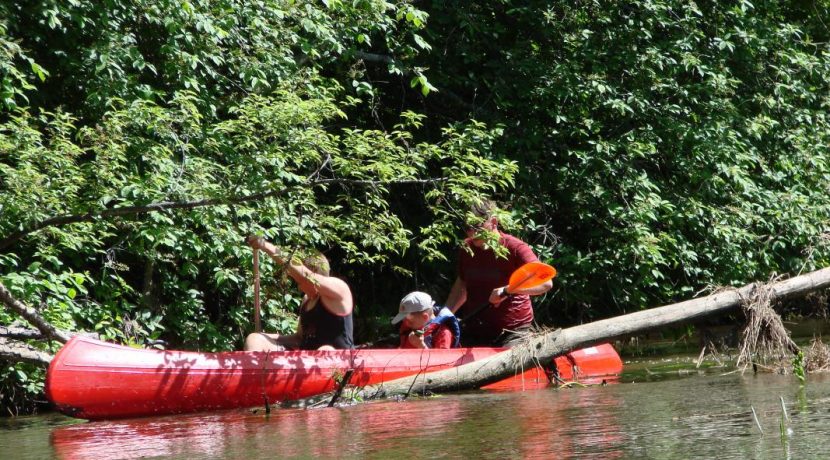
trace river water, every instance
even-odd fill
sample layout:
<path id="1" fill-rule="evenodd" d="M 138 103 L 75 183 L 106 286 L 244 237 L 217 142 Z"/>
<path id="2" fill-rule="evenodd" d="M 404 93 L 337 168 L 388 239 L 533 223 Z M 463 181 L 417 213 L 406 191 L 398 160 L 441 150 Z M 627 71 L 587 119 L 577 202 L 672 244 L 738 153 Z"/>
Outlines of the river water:
<path id="1" fill-rule="evenodd" d="M 507 392 L 477 392 L 411 400 L 403 402 L 384 401 L 338 408 L 274 410 L 270 415 L 243 410 L 105 422 L 83 422 L 55 414 L 0 420 L 0 458 L 33 459 L 226 458 L 531 458 L 736 458 L 781 459 L 830 458 L 830 443 L 826 442 L 830 426 L 830 375 L 810 375 L 803 386 L 791 375 L 759 374 L 731 372 L 734 368 L 695 369 L 688 358 L 677 357 L 626 363 L 626 372 L 617 383 L 601 386 Z"/>

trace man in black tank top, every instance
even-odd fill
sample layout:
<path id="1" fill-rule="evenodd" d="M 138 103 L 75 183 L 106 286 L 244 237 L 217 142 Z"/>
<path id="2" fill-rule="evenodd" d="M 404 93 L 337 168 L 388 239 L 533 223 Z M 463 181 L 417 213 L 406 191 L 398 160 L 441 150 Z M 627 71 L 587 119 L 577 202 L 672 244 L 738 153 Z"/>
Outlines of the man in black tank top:
<path id="1" fill-rule="evenodd" d="M 353 348 L 353 324 L 352 320 L 353 302 L 352 294 L 347 284 L 338 278 L 330 276 L 328 262 L 322 254 L 317 254 L 307 257 L 301 262 L 294 260 L 287 260 L 290 256 L 284 253 L 276 246 L 260 237 L 250 236 L 247 242 L 253 248 L 262 250 L 278 263 L 285 265 L 288 275 L 293 279 L 304 294 L 301 306 L 299 328 L 294 334 L 284 335 L 273 333 L 252 333 L 246 337 L 244 350 L 249 351 L 260 351 L 294 349 L 319 350 L 348 349 Z"/>

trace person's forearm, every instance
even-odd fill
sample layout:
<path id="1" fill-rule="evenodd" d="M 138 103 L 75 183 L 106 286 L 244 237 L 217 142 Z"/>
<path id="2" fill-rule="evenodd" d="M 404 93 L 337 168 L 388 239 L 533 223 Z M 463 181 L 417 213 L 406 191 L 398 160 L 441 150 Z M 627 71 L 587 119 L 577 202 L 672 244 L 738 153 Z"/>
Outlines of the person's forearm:
<path id="1" fill-rule="evenodd" d="M 540 285 L 525 289 L 519 289 L 511 293 L 513 294 L 520 294 L 534 296 L 544 294 L 552 288 L 552 282 L 548 281 Z"/>
<path id="2" fill-rule="evenodd" d="M 463 280 L 457 278 L 451 289 L 446 301 L 446 305 L 454 314 L 466 300 L 466 286 Z"/>
<path id="3" fill-rule="evenodd" d="M 287 260 L 290 255 L 285 254 L 279 247 L 269 242 L 265 241 L 262 245 L 262 250 L 278 263 L 285 266 L 288 271 L 294 275 L 297 276 L 308 279 L 314 279 L 315 273 L 301 263 L 290 263 L 291 261 Z"/>
<path id="4" fill-rule="evenodd" d="M 285 257 L 280 249 L 275 245 L 267 241 L 263 241 L 261 245 L 261 249 L 273 259 L 281 264 L 285 263 Z"/>
<path id="5" fill-rule="evenodd" d="M 326 304 L 329 308 L 334 308 L 333 313 L 343 316 L 351 312 L 353 304 L 351 292 L 347 284 L 338 278 L 322 275 L 315 272 L 293 257 L 293 251 L 286 253 L 279 247 L 259 237 L 249 237 L 249 244 L 259 248 L 275 261 L 286 269 L 291 277 L 295 279 L 305 279 L 314 284 L 320 295 L 328 300 Z"/>

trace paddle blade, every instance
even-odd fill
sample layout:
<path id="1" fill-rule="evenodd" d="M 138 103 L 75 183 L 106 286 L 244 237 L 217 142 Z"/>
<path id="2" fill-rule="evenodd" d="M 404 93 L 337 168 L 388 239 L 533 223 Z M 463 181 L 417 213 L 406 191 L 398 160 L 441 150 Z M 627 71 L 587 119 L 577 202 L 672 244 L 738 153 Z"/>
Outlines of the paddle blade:
<path id="1" fill-rule="evenodd" d="M 520 267 L 515 271 L 511 275 L 507 289 L 507 292 L 512 293 L 519 289 L 525 289 L 534 287 L 542 284 L 555 277 L 557 272 L 554 267 L 541 262 L 530 262 Z"/>

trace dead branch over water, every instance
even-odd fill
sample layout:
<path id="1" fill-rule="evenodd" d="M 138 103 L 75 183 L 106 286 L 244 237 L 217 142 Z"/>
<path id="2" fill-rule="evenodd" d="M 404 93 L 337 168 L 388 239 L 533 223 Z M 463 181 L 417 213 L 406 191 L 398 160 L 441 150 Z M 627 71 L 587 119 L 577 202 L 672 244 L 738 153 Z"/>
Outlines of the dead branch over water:
<path id="1" fill-rule="evenodd" d="M 656 329 L 692 322 L 705 317 L 726 313 L 742 305 L 758 305 L 796 297 L 830 287 L 830 267 L 814 272 L 767 284 L 755 283 L 700 298 L 598 321 L 565 329 L 560 329 L 530 337 L 516 347 L 488 358 L 454 368 L 404 378 L 367 388 L 356 393 L 360 398 L 367 399 L 414 394 L 437 393 L 479 388 L 511 376 L 519 369 L 527 369 L 573 350 Z M 759 345 L 766 346 L 761 337 L 766 334 L 760 332 L 747 351 L 749 357 L 756 352 Z M 760 317 L 762 324 L 768 318 L 769 312 L 765 310 Z M 788 348 L 789 336 L 785 333 Z M 773 312 L 779 323 L 780 318 Z"/>
<path id="2" fill-rule="evenodd" d="M 66 343 L 71 337 L 71 335 L 56 328 L 42 317 L 37 311 L 32 308 L 27 306 L 12 296 L 11 292 L 7 290 L 4 285 L 0 282 L 0 300 L 12 311 L 18 314 L 25 319 L 42 333 L 46 337 L 60 341 L 62 343 Z"/>

